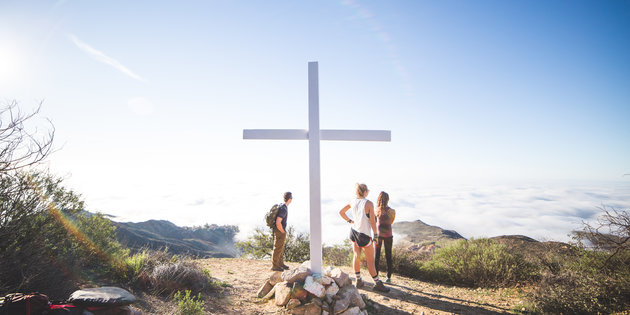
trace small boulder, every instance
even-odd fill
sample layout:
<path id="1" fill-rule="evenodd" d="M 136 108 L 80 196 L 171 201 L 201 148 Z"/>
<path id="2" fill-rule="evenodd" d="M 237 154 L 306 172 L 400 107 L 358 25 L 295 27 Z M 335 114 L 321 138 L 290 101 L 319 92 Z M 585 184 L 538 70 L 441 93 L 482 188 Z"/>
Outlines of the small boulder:
<path id="1" fill-rule="evenodd" d="M 326 289 L 326 293 L 325 293 L 328 299 L 331 299 L 331 297 L 336 295 L 338 293 L 339 289 L 338 285 L 334 282 L 333 281 Z"/>
<path id="2" fill-rule="evenodd" d="M 319 298 L 321 298 L 325 296 L 326 292 L 326 290 L 323 285 L 313 280 L 313 277 L 309 276 L 305 279 L 304 289 Z"/>
<path id="3" fill-rule="evenodd" d="M 323 271 L 323 275 L 325 275 L 329 277 L 331 276 L 331 271 L 332 273 L 333 267 L 331 266 L 327 266 Z"/>
<path id="4" fill-rule="evenodd" d="M 258 298 L 261 298 L 268 294 L 274 286 L 268 281 L 266 281 L 264 285 L 258 290 L 257 295 Z"/>
<path id="5" fill-rule="evenodd" d="M 351 301 L 350 297 L 346 296 L 341 296 L 341 297 L 338 295 L 336 296 L 341 298 L 337 300 L 334 303 L 333 310 L 333 314 L 338 314 L 343 312 L 348 309 L 351 303 Z"/>
<path id="6" fill-rule="evenodd" d="M 337 284 L 340 288 L 341 288 L 352 283 L 348 275 L 339 268 L 335 268 L 331 271 L 330 276 Z"/>
<path id="7" fill-rule="evenodd" d="M 350 306 L 357 306 L 363 310 L 366 306 L 361 295 L 358 290 L 355 286 L 347 286 L 339 290 L 341 291 L 337 294 L 349 299 L 350 301 Z"/>
<path id="8" fill-rule="evenodd" d="M 328 276 L 324 275 L 322 275 L 318 280 L 318 282 L 325 286 L 329 286 L 334 280 Z"/>
<path id="9" fill-rule="evenodd" d="M 317 298 L 312 298 L 311 303 L 313 303 L 321 307 L 323 306 L 323 301 L 321 299 Z"/>
<path id="10" fill-rule="evenodd" d="M 301 304 L 300 300 L 296 299 L 290 299 L 286 305 L 286 307 L 289 311 L 290 310 L 301 305 Z"/>
<path id="11" fill-rule="evenodd" d="M 314 303 L 310 303 L 294 308 L 291 312 L 291 314 L 296 315 L 320 315 L 322 312 L 321 307 Z"/>
<path id="12" fill-rule="evenodd" d="M 294 282 L 291 291 L 291 297 L 299 300 L 302 301 L 306 300 L 308 296 L 308 291 L 305 290 L 300 282 Z"/>
<path id="13" fill-rule="evenodd" d="M 291 284 L 295 282 L 301 282 L 305 281 L 306 277 L 310 275 L 311 273 L 310 269 L 303 266 L 297 267 L 299 268 L 284 271 L 282 274 L 282 280 L 287 282 Z"/>
<path id="14" fill-rule="evenodd" d="M 287 304 L 290 298 L 291 292 L 291 288 L 288 284 L 287 282 L 281 282 L 275 285 L 275 304 L 278 306 L 283 306 Z"/>
<path id="15" fill-rule="evenodd" d="M 277 271 L 273 273 L 269 279 L 270 284 L 273 286 L 274 286 L 278 283 L 283 281 L 282 274 L 284 273 L 280 271 Z"/>
<path id="16" fill-rule="evenodd" d="M 339 292 L 339 286 L 336 284 L 338 283 L 332 282 L 326 289 L 326 298 L 329 300 Z"/>
<path id="17" fill-rule="evenodd" d="M 276 286 L 272 286 L 274 287 L 261 299 L 265 300 L 268 300 L 275 296 Z"/>
<path id="18" fill-rule="evenodd" d="M 354 306 L 339 314 L 340 315 L 358 315 L 362 314 L 362 312 L 360 308 L 356 306 Z"/>

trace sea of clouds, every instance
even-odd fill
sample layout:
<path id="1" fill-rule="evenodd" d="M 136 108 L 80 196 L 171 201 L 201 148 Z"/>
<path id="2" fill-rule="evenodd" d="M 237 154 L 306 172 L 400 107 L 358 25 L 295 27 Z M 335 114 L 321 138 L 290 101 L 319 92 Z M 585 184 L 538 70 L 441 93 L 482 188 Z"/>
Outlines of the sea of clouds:
<path id="1" fill-rule="evenodd" d="M 626 182 L 592 184 L 562 184 L 472 185 L 423 187 L 417 190 L 395 189 L 387 192 L 391 195 L 390 206 L 397 210 L 397 221 L 412 221 L 417 220 L 449 230 L 454 230 L 467 238 L 489 237 L 503 235 L 525 235 L 541 241 L 551 240 L 560 241 L 569 241 L 571 231 L 581 229 L 585 222 L 595 224 L 605 209 L 630 209 L 630 184 Z M 336 221 L 333 226 L 323 229 L 334 235 L 344 235 L 347 225 L 334 219 L 338 213 L 325 213 L 324 221 Z M 324 206 L 335 204 L 339 204 L 337 200 L 324 200 Z M 323 238 L 328 242 L 335 242 L 338 238 L 326 237 L 326 231 Z M 370 199 L 376 200 L 377 193 L 373 192 Z"/>
<path id="2" fill-rule="evenodd" d="M 466 238 L 521 234 L 540 240 L 569 241 L 571 231 L 581 229 L 584 222 L 595 223 L 605 209 L 630 209 L 630 181 L 625 180 L 616 182 L 477 184 L 423 184 L 394 187 L 371 186 L 368 198 L 374 202 L 382 189 L 390 194 L 390 206 L 398 211 L 396 221 L 412 221 L 417 220 L 449 230 L 454 230 Z M 274 203 L 280 202 L 283 189 L 272 185 L 251 190 L 243 183 L 236 191 L 227 185 L 205 186 L 165 187 L 163 191 L 136 191 L 133 197 L 107 196 L 87 201 L 103 212 L 113 215 L 117 221 L 142 221 L 152 219 L 165 219 L 182 226 L 210 224 L 229 224 L 238 225 L 241 231 L 236 238 L 245 240 L 256 227 L 262 227 L 264 214 Z M 353 183 L 345 185 L 325 185 L 322 189 L 322 239 L 325 244 L 342 243 L 349 231 L 349 225 L 339 217 L 338 211 L 353 198 Z M 309 209 L 308 186 L 293 188 L 294 200 L 289 209 L 289 224 L 299 232 L 309 232 Z"/>

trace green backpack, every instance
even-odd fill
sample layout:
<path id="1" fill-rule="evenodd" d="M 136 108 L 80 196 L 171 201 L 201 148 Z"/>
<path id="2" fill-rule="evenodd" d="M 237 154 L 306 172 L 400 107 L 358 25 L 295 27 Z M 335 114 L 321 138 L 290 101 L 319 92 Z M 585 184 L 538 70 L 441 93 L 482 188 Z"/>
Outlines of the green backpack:
<path id="1" fill-rule="evenodd" d="M 265 216 L 265 219 L 267 226 L 273 229 L 276 225 L 276 220 L 278 212 L 282 204 L 274 204 L 270 210 L 269 210 Z"/>

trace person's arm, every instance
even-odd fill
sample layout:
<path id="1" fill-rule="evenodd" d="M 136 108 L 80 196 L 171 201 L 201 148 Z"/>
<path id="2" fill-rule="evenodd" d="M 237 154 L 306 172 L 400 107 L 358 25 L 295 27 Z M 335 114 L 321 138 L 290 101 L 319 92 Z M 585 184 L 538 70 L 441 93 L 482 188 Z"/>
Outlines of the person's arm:
<path id="1" fill-rule="evenodd" d="M 369 219 L 371 227 L 372 227 L 374 238 L 378 238 L 378 232 L 376 224 L 376 215 L 375 215 L 373 203 L 371 201 L 367 201 L 365 208 L 366 208 L 366 213 L 370 214 L 369 215 Z"/>
<path id="2" fill-rule="evenodd" d="M 284 229 L 282 227 L 282 220 L 283 218 L 279 216 L 276 219 L 276 226 L 279 231 L 283 234 L 285 234 L 286 233 Z"/>
<path id="3" fill-rule="evenodd" d="M 353 223 L 353 219 L 352 221 L 347 215 L 346 212 L 350 209 L 350 205 L 349 204 L 347 205 L 339 211 L 340 216 L 346 221 L 349 223 Z"/>
<path id="4" fill-rule="evenodd" d="M 396 215 L 396 211 L 394 209 L 390 209 L 390 210 L 392 217 L 391 222 L 393 225 Z"/>

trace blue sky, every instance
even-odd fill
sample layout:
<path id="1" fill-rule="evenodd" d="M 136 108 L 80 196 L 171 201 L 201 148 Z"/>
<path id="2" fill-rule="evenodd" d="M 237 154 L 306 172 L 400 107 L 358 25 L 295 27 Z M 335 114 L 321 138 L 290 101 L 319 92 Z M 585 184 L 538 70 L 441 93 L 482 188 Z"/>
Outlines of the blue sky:
<path id="1" fill-rule="evenodd" d="M 296 195 L 292 208 L 293 222 L 301 231 L 308 227 L 308 147 L 305 141 L 242 141 L 242 129 L 259 128 L 307 129 L 307 61 L 318 61 L 320 77 L 320 125 L 326 129 L 392 129 L 392 143 L 322 142 L 322 193 L 325 242 L 337 242 L 345 228 L 334 215 L 351 196 L 355 181 L 368 183 L 375 197 L 379 190 L 388 191 L 403 220 L 421 219 L 459 232 L 468 237 L 520 233 L 542 238 L 562 239 L 583 220 L 594 220 L 600 206 L 630 207 L 630 165 L 630 1 L 302 1 L 187 1 L 180 3 L 157 1 L 1 1 L 0 6 L 0 97 L 4 104 L 16 99 L 26 111 L 43 102 L 41 113 L 55 124 L 57 151 L 46 165 L 84 196 L 90 209 L 116 215 L 122 220 L 167 219 L 182 225 L 210 223 L 242 225 L 245 231 L 262 222 L 262 213 L 288 189 Z M 528 213 L 520 221 L 515 214 Z"/>

